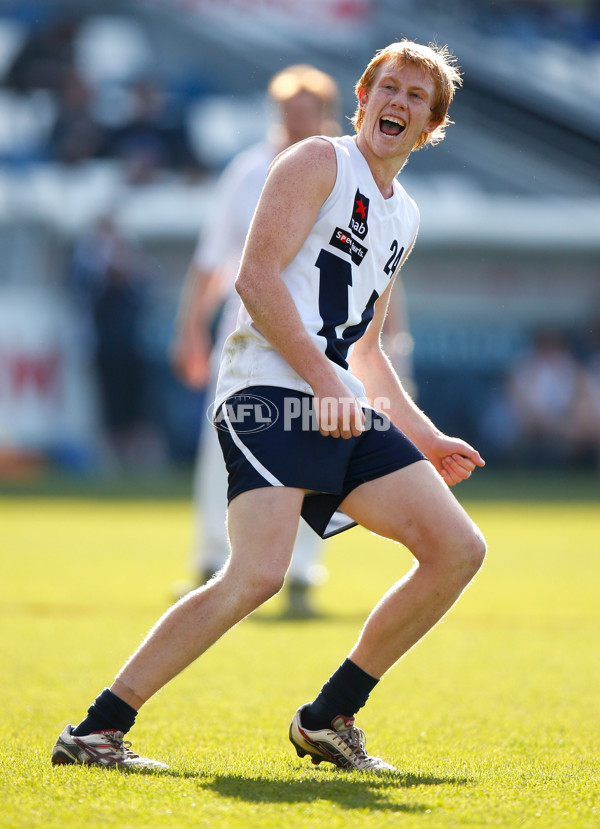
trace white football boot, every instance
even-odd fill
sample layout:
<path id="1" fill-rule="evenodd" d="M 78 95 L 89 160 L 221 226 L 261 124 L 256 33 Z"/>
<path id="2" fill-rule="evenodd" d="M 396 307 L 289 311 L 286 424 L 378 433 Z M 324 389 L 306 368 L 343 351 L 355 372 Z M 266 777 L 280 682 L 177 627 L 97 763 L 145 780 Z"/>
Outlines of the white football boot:
<path id="1" fill-rule="evenodd" d="M 73 729 L 72 725 L 67 725 L 55 744 L 52 753 L 52 761 L 53 765 L 72 764 L 77 764 L 106 767 L 118 767 L 130 769 L 147 768 L 160 770 L 170 768 L 165 763 L 142 757 L 131 751 L 131 743 L 123 739 L 124 733 L 114 730 L 106 730 L 97 732 L 84 736 L 76 736 L 72 734 Z"/>
<path id="2" fill-rule="evenodd" d="M 354 717 L 336 716 L 332 722 L 331 727 L 319 730 L 308 730 L 301 724 L 301 713 L 305 706 L 301 706 L 295 714 L 289 729 L 289 737 L 299 757 L 303 757 L 307 754 L 311 756 L 313 764 L 317 765 L 323 761 L 332 763 L 340 768 L 362 770 L 378 770 L 396 771 L 395 767 L 376 757 L 368 755 L 366 751 L 366 738 L 364 732 L 354 725 Z"/>

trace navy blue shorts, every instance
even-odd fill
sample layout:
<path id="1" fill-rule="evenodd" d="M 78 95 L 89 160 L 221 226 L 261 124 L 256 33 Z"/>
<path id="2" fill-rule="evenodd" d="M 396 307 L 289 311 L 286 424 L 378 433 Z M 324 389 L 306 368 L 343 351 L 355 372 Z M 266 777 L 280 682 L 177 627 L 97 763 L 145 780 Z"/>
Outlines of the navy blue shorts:
<path id="1" fill-rule="evenodd" d="M 356 524 L 338 509 L 348 494 L 360 484 L 383 476 L 425 458 L 417 448 L 385 415 L 365 408 L 366 428 L 359 436 L 346 439 L 323 436 L 318 429 L 312 408 L 312 395 L 275 386 L 253 386 L 229 398 L 219 407 L 213 419 L 228 471 L 228 503 L 244 491 L 271 485 L 307 489 L 301 515 L 321 537 L 327 538 Z"/>

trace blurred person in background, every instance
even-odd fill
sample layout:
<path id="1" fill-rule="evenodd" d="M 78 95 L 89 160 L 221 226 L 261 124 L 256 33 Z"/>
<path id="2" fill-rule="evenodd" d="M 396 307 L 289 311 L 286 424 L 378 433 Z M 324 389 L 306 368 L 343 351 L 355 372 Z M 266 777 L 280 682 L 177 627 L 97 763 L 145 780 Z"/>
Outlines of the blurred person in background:
<path id="1" fill-rule="evenodd" d="M 507 379 L 507 396 L 514 424 L 513 431 L 513 451 L 523 462 L 541 466 L 561 466 L 573 462 L 577 453 L 577 446 L 580 441 L 580 424 L 582 413 L 582 395 L 584 391 L 584 371 L 565 333 L 555 328 L 544 328 L 534 333 L 529 351 L 510 368 Z"/>
<path id="2" fill-rule="evenodd" d="M 141 333 L 152 269 L 139 247 L 123 233 L 109 217 L 103 217 L 80 238 L 73 251 L 69 279 L 69 286 L 82 322 L 83 337 L 89 349 L 96 374 L 105 440 L 104 458 L 110 469 L 131 470 L 160 463 L 163 454 L 158 437 L 147 418 L 148 367 L 141 343 Z"/>
<path id="3" fill-rule="evenodd" d="M 58 93 L 62 87 L 65 77 L 74 67 L 75 44 L 79 23 L 78 19 L 66 17 L 47 23 L 39 23 L 30 30 L 21 47 L 16 54 L 4 79 L 4 86 L 20 93 L 24 93 L 39 89 L 43 89 Z"/>
<path id="4" fill-rule="evenodd" d="M 58 92 L 57 101 L 57 114 L 49 140 L 49 155 L 51 160 L 70 165 L 102 156 L 105 152 L 108 132 L 95 116 L 93 110 L 93 93 L 89 86 L 75 69 L 66 72 Z"/>
<path id="5" fill-rule="evenodd" d="M 222 174 L 211 202 L 207 224 L 201 234 L 184 282 L 172 348 L 172 360 L 178 375 L 193 388 L 206 387 L 206 400 L 213 402 L 222 346 L 235 327 L 240 303 L 234 284 L 249 226 L 270 166 L 277 154 L 297 142 L 314 135 L 338 133 L 339 91 L 333 77 L 310 65 L 293 65 L 273 76 L 268 86 L 268 96 L 274 110 L 274 122 L 265 141 L 243 151 L 231 161 Z M 194 581 L 174 584 L 176 598 L 205 582 L 223 567 L 230 555 L 225 520 L 227 504 L 227 473 L 215 431 L 207 421 L 201 428 L 194 480 L 194 535 L 191 566 Z M 308 597 L 311 587 L 323 578 L 324 571 L 316 562 L 321 542 L 307 525 L 300 525 L 287 583 L 287 615 L 306 618 L 314 613 Z"/>
<path id="6" fill-rule="evenodd" d="M 131 114 L 124 124 L 112 130 L 107 140 L 106 155 L 123 163 L 128 182 L 133 185 L 141 185 L 153 182 L 162 172 L 171 171 L 194 177 L 201 173 L 201 167 L 192 149 L 183 112 L 170 104 L 167 92 L 157 80 L 145 78 L 137 81 L 131 88 L 132 104 Z"/>
<path id="7" fill-rule="evenodd" d="M 590 319 L 583 336 L 581 357 L 583 374 L 582 381 L 582 390 L 576 412 L 576 424 L 575 428 L 577 454 L 580 465 L 600 471 L 600 316 L 595 316 Z"/>

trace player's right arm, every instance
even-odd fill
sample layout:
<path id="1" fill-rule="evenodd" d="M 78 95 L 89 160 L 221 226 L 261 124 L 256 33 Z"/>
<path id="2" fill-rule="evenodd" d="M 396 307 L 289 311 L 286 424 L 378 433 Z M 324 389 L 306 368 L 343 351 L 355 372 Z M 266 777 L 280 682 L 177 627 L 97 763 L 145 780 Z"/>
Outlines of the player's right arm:
<path id="1" fill-rule="evenodd" d="M 236 283 L 236 288 L 257 328 L 288 363 L 313 389 L 317 405 L 317 416 L 322 433 L 344 437 L 359 434 L 363 427 L 364 417 L 355 397 L 339 378 L 333 366 L 310 337 L 281 275 L 297 254 L 311 231 L 321 208 L 335 184 L 337 169 L 335 151 L 330 142 L 314 137 L 292 147 L 276 158 L 270 170 L 249 231 Z M 319 402 L 328 398 L 327 411 L 321 409 Z"/>
<path id="2" fill-rule="evenodd" d="M 246 182 L 243 174 L 244 164 L 241 154 L 232 160 L 220 176 L 210 200 L 210 210 L 206 211 L 206 223 L 202 230 L 183 282 L 175 324 L 173 340 L 170 347 L 170 357 L 173 367 L 180 378 L 193 388 L 201 388 L 208 380 L 210 368 L 209 364 L 212 347 L 210 331 L 215 314 L 227 295 L 231 287 L 224 269 L 226 262 L 231 255 L 231 247 L 242 249 L 243 239 L 239 239 L 239 228 L 232 229 L 231 216 Z"/>
<path id="3" fill-rule="evenodd" d="M 173 339 L 170 348 L 170 360 L 177 374 L 191 388 L 201 388 L 207 383 L 209 372 L 209 363 L 212 346 L 210 327 L 214 316 L 224 297 L 224 291 L 218 271 L 211 271 L 200 266 L 195 259 L 189 265 L 181 292 Z"/>

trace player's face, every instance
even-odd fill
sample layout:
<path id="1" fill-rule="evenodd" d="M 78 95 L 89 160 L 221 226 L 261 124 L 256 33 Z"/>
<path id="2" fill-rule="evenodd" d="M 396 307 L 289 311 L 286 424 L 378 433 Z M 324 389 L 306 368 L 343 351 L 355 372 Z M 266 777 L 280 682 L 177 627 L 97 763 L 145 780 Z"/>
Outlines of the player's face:
<path id="1" fill-rule="evenodd" d="M 397 155 L 408 155 L 423 132 L 432 132 L 438 124 L 432 119 L 431 110 L 435 94 L 435 83 L 428 73 L 411 64 L 398 67 L 393 63 L 388 61 L 381 66 L 373 84 L 369 90 L 361 95 L 360 106 L 365 113 L 360 131 L 360 140 L 367 143 L 370 149 L 375 155 L 385 158 Z"/>

